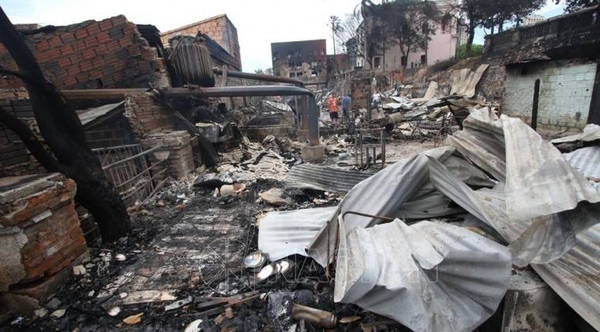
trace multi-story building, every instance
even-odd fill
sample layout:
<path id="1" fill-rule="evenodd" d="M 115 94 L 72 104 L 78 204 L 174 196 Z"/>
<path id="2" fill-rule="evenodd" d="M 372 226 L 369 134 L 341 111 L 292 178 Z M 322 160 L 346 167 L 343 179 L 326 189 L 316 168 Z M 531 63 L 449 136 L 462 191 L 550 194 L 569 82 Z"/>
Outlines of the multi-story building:
<path id="1" fill-rule="evenodd" d="M 539 15 L 531 15 L 526 17 L 524 17 L 522 22 L 522 26 L 526 26 L 533 25 L 540 22 L 544 21 L 545 19 L 543 16 Z"/>
<path id="2" fill-rule="evenodd" d="M 272 60 L 272 64 L 274 75 L 278 76 L 295 78 L 305 82 L 322 82 L 327 79 L 328 67 L 328 57 L 326 51 L 326 39 L 314 40 L 271 43 Z"/>
<path id="3" fill-rule="evenodd" d="M 165 32 L 161 34 L 161 39 L 164 45 L 169 45 L 168 40 L 173 37 L 182 35 L 196 37 L 199 33 L 206 36 L 207 36 L 221 47 L 232 57 L 236 60 L 236 64 L 233 69 L 240 70 L 242 69 L 240 48 L 237 30 L 229 18 L 224 14 L 193 23 Z"/>
<path id="4" fill-rule="evenodd" d="M 461 41 L 465 39 L 465 31 L 459 24 L 458 18 L 451 14 L 447 14 L 452 5 L 446 1 L 434 1 L 440 13 L 446 13 L 437 23 L 431 22 L 425 27 L 432 30 L 429 41 L 425 48 L 421 48 L 417 50 L 410 51 L 407 56 L 403 56 L 399 45 L 389 42 L 383 42 L 375 47 L 368 45 L 367 34 L 366 28 L 369 24 L 362 23 L 357 32 L 359 49 L 356 56 L 356 62 L 355 66 L 378 71 L 387 71 L 405 68 L 410 68 L 434 64 L 455 57 L 459 46 L 461 45 Z"/>

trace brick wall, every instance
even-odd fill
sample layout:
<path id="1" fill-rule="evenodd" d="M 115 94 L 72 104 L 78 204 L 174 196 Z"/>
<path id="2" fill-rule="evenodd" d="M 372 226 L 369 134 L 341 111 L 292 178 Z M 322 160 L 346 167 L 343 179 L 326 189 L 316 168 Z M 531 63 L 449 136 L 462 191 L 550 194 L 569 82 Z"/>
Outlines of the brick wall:
<path id="1" fill-rule="evenodd" d="M 44 73 L 59 89 L 118 88 L 143 88 L 148 87 L 150 83 L 160 79 L 165 70 L 163 59 L 157 58 L 154 49 L 149 46 L 147 41 L 141 37 L 135 25 L 127 20 L 124 16 L 118 16 L 100 21 L 88 21 L 73 25 L 65 26 L 28 36 L 28 43 Z M 0 65 L 8 69 L 16 69 L 16 64 L 5 48 L 0 44 Z M 13 78 L 0 80 L 0 88 L 12 88 L 24 86 L 20 80 Z"/>
<path id="2" fill-rule="evenodd" d="M 56 286 L 61 284 L 70 271 L 70 266 L 79 262 L 87 256 L 87 247 L 74 205 L 73 199 L 76 189 L 75 182 L 59 174 L 49 174 L 12 178 L 0 178 L 0 210 L 3 214 L 0 218 L 0 304 L 6 305 L 10 308 L 19 308 L 23 311 L 30 312 L 56 290 Z"/>
<path id="3" fill-rule="evenodd" d="M 154 158 L 153 162 L 160 160 L 166 156 L 167 164 L 163 164 L 167 169 L 166 174 L 177 180 L 189 174 L 195 167 L 190 134 L 186 131 L 174 131 L 164 133 L 154 134 L 147 137 L 141 144 L 146 149 L 158 146 L 163 146 L 150 158 Z M 155 170 L 157 173 L 161 170 Z"/>
<path id="4" fill-rule="evenodd" d="M 125 111 L 125 115 L 129 120 L 129 122 L 134 132 L 138 139 L 157 131 L 164 130 L 174 130 L 173 116 L 173 112 L 166 107 L 155 101 L 151 94 L 142 92 L 126 96 Z"/>
<path id="5" fill-rule="evenodd" d="M 200 32 L 205 34 L 215 41 L 233 57 L 238 61 L 238 67 L 241 71 L 241 55 L 237 30 L 231 21 L 224 15 L 223 15 L 212 19 L 211 19 L 188 25 L 181 28 L 166 32 L 161 35 L 161 39 L 164 45 L 169 45 L 168 39 L 178 35 L 195 36 Z"/>
<path id="6" fill-rule="evenodd" d="M 362 79 L 353 79 L 351 85 L 351 91 L 352 105 L 353 109 L 368 109 L 368 99 L 370 94 L 371 88 L 371 78 L 364 78 Z"/>
<path id="7" fill-rule="evenodd" d="M 44 168 L 31 156 L 25 145 L 16 133 L 0 124 L 0 177 L 21 175 L 45 172 Z M 4 97 L 11 97 L 11 99 L 0 99 L 0 107 L 7 111 L 12 113 L 21 119 L 31 127 L 35 127 L 35 122 L 32 108 L 28 99 L 18 99 L 16 98 L 27 97 L 26 93 L 16 90 L 14 93 L 4 92 Z"/>
<path id="8" fill-rule="evenodd" d="M 569 61 L 564 60 L 511 66 L 506 69 L 506 78 L 504 83 L 503 104 L 503 113 L 512 116 L 516 116 L 521 118 L 529 124 L 531 120 L 534 86 L 536 79 L 540 79 L 540 93 L 538 113 L 538 128 L 545 131 L 556 132 L 571 130 L 581 131 L 587 123 L 595 79 L 597 62 Z"/>

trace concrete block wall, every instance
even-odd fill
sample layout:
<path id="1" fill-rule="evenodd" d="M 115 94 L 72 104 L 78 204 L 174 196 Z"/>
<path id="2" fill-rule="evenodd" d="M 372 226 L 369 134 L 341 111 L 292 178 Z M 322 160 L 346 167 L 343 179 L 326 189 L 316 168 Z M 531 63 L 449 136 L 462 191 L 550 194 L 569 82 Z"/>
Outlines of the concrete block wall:
<path id="1" fill-rule="evenodd" d="M 123 88 L 143 88 L 148 87 L 150 83 L 164 79 L 165 67 L 163 59 L 157 57 L 154 50 L 140 34 L 134 24 L 130 22 L 123 16 L 117 16 L 100 21 L 87 21 L 77 24 L 50 29 L 27 37 L 29 45 L 45 75 L 60 89 Z M 17 70 L 16 64 L 6 49 L 0 44 L 0 65 L 8 69 Z M 0 89 L 22 87 L 23 83 L 17 79 L 10 77 L 0 81 Z"/>
<path id="2" fill-rule="evenodd" d="M 547 132 L 579 131 L 583 129 L 587 123 L 595 80 L 597 63 L 593 62 L 563 60 L 511 66 L 506 69 L 506 76 L 504 84 L 503 103 L 502 113 L 519 117 L 528 123 L 531 123 L 534 86 L 536 79 L 540 79 L 540 93 L 538 113 L 538 128 Z"/>
<path id="3" fill-rule="evenodd" d="M 184 177 L 190 173 L 195 167 L 190 134 L 186 131 L 175 131 L 171 132 L 167 132 L 150 135 L 145 139 L 141 143 L 145 150 L 158 146 L 162 146 L 151 158 L 153 163 L 158 160 L 167 159 L 166 163 L 162 164 L 167 169 L 166 174 L 176 179 Z M 156 170 L 158 173 L 160 170 Z"/>
<path id="4" fill-rule="evenodd" d="M 72 265 L 80 263 L 88 254 L 85 240 L 74 205 L 73 199 L 76 191 L 75 182 L 59 174 L 50 174 L 3 178 L 0 181 L 0 243 L 0 307 L 16 309 L 24 313 L 29 313 L 54 292 L 70 273 Z"/>

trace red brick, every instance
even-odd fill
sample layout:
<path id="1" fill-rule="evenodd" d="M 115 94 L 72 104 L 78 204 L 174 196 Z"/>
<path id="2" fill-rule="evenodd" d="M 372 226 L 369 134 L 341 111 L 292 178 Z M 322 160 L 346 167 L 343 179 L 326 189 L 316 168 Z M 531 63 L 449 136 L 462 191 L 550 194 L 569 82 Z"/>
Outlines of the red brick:
<path id="1" fill-rule="evenodd" d="M 135 45 L 132 45 L 128 47 L 127 50 L 130 56 L 134 57 L 141 56 L 141 54 L 142 54 L 139 46 Z"/>
<path id="2" fill-rule="evenodd" d="M 67 56 L 71 55 L 75 53 L 73 47 L 70 45 L 65 45 L 61 47 L 60 48 L 60 54 L 63 56 Z"/>
<path id="3" fill-rule="evenodd" d="M 92 23 L 86 27 L 86 32 L 87 30 L 88 35 L 92 36 L 99 32 L 100 32 L 100 27 L 98 23 L 94 22 Z"/>
<path id="4" fill-rule="evenodd" d="M 105 31 L 111 29 L 113 26 L 112 20 L 110 19 L 106 19 L 100 22 L 99 21 L 99 26 L 101 31 Z"/>
<path id="5" fill-rule="evenodd" d="M 96 38 L 94 37 L 96 36 L 89 36 L 83 40 L 86 48 L 94 48 L 94 49 L 100 44 Z"/>
<path id="6" fill-rule="evenodd" d="M 63 43 L 60 37 L 61 36 L 54 36 L 48 40 L 48 43 L 50 47 L 57 47 L 62 45 Z"/>
<path id="7" fill-rule="evenodd" d="M 126 37 L 118 40 L 118 42 L 121 48 L 126 48 L 133 44 L 133 43 L 130 38 Z"/>
<path id="8" fill-rule="evenodd" d="M 89 48 L 91 49 L 86 49 L 81 52 L 81 55 L 83 59 L 88 60 L 93 58 L 96 57 L 96 54 L 93 48 Z"/>
<path id="9" fill-rule="evenodd" d="M 36 48 L 38 52 L 40 51 L 44 51 L 49 49 L 50 47 L 47 40 L 42 40 L 36 44 Z"/>
<path id="10" fill-rule="evenodd" d="M 58 64 L 61 68 L 65 68 L 71 65 L 72 64 L 68 57 L 60 57 L 62 58 L 58 59 Z"/>
<path id="11" fill-rule="evenodd" d="M 126 23 L 126 18 L 124 16 L 120 15 L 115 17 L 114 17 L 111 19 L 113 24 L 113 26 L 118 26 L 122 25 Z"/>
<path id="12" fill-rule="evenodd" d="M 70 32 L 64 32 L 66 33 L 62 33 L 60 36 L 61 39 L 64 44 L 68 44 L 73 42 L 76 40 L 74 34 Z"/>
<path id="13" fill-rule="evenodd" d="M 86 30 L 84 29 L 80 29 L 76 31 L 75 32 L 74 34 L 76 39 L 82 39 L 88 36 L 88 34 Z"/>

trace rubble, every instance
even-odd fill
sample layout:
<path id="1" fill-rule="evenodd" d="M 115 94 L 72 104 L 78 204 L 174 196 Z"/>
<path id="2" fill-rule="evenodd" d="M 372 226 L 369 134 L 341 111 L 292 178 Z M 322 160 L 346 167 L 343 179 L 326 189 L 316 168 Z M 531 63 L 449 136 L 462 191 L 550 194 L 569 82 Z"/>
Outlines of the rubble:
<path id="1" fill-rule="evenodd" d="M 71 181 L 56 175 L 35 176 L 1 185 L 0 202 L 5 213 L 0 220 L 2 257 L 7 269 L 0 269 L 0 303 L 20 303 L 36 310 L 34 318 L 11 317 L 11 327 L 26 330 L 59 330 L 312 331 L 342 329 L 346 331 L 466 331 L 498 328 L 498 318 L 502 329 L 554 329 L 568 325 L 565 312 L 573 311 L 598 330 L 599 291 L 597 259 L 600 216 L 599 126 L 589 124 L 581 134 L 546 141 L 520 119 L 497 114 L 498 106 L 477 96 L 476 87 L 491 65 L 481 63 L 477 68 L 452 70 L 432 80 L 390 85 L 392 78 L 382 74 L 363 78 L 365 99 L 338 124 L 308 113 L 305 100 L 290 97 L 243 100 L 244 107 L 228 96 L 201 98 L 202 93 L 251 87 L 227 87 L 227 66 L 219 70 L 223 78 L 216 88 L 188 85 L 177 90 L 160 89 L 128 95 L 123 101 L 89 109 L 80 115 L 86 125 L 122 107 L 127 120 L 151 161 L 141 174 L 152 173 L 146 195 L 131 199 L 132 233 L 114 244 L 88 245 L 91 254 L 89 260 L 72 208 L 75 189 Z M 185 42 L 157 58 L 149 56 L 145 41 L 133 49 L 143 48 L 145 60 L 176 66 L 179 78 L 190 76 L 192 83 L 215 86 L 214 76 L 206 74 L 207 49 L 193 37 L 184 37 Z M 323 106 L 331 94 L 347 88 L 338 83 L 332 91 L 324 88 L 315 92 L 317 106 Z M 381 89 L 381 107 L 365 103 L 374 88 Z M 70 281 L 45 287 L 55 277 Z M 54 229 L 66 240 L 48 239 Z M 30 258 L 44 251 L 51 260 Z M 123 181 L 133 182 L 138 175 L 125 174 Z"/>

